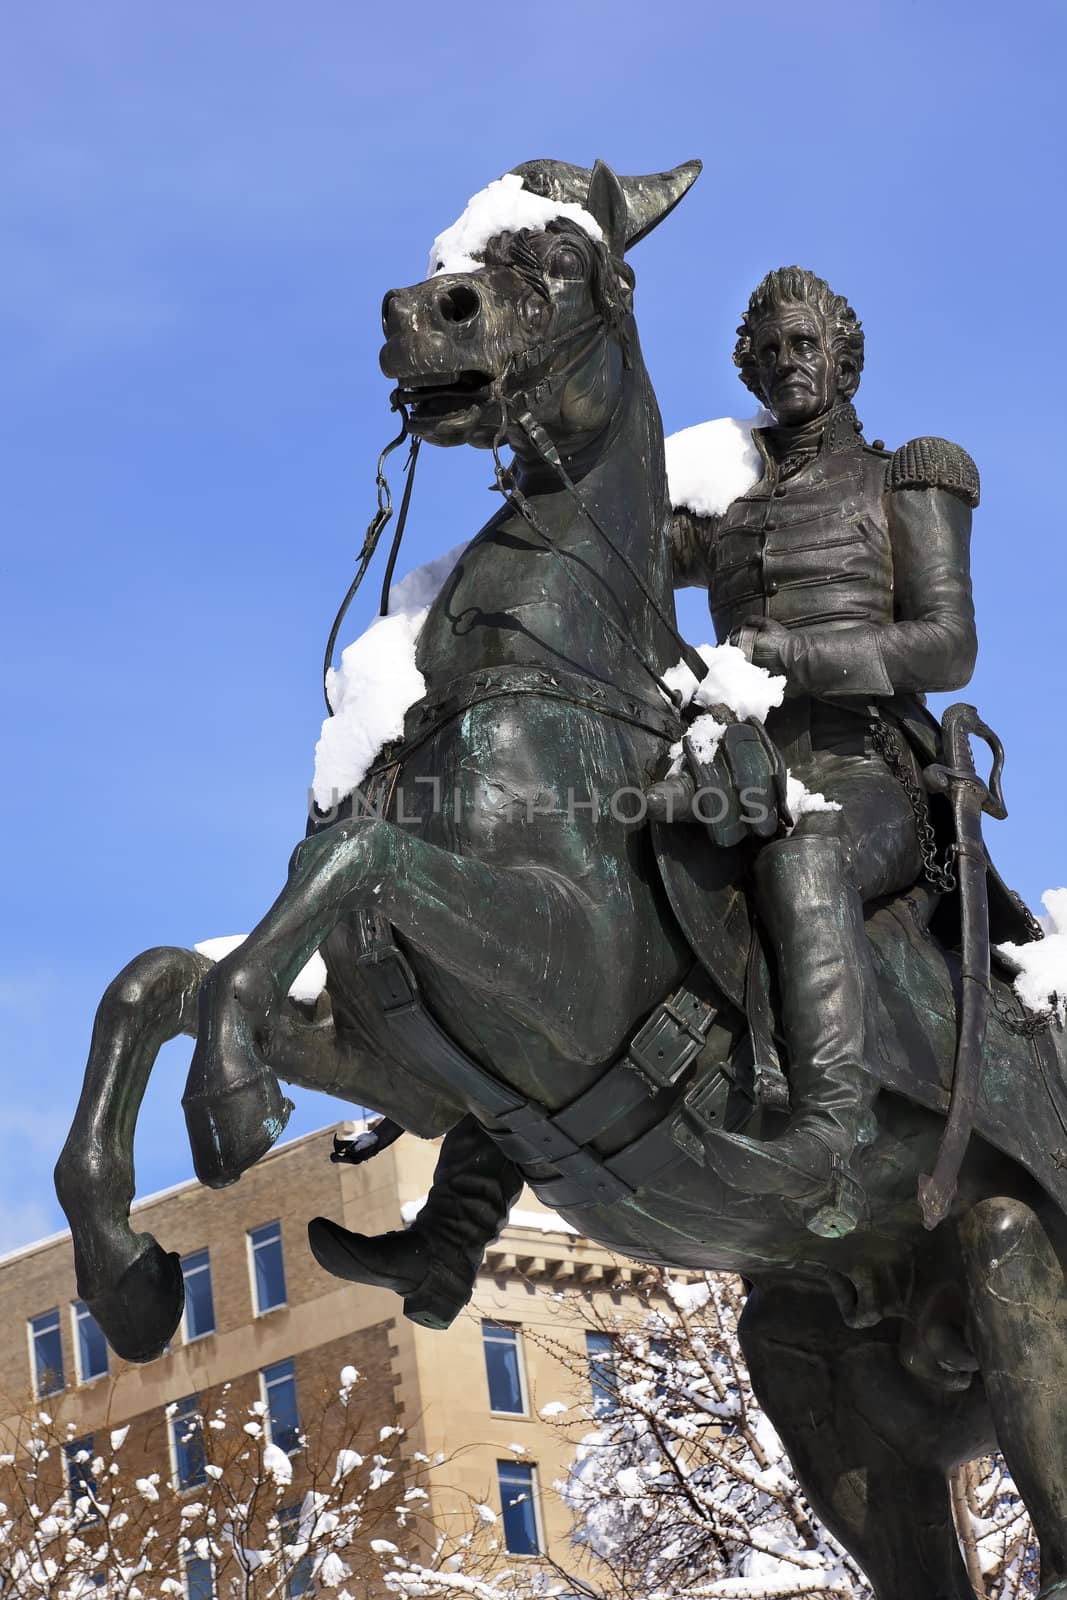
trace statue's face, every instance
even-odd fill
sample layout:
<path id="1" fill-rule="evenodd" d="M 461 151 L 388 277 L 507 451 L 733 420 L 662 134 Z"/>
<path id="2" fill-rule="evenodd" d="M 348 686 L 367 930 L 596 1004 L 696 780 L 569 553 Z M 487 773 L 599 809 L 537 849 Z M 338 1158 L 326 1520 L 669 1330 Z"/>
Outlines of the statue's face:
<path id="1" fill-rule="evenodd" d="M 757 327 L 753 342 L 753 350 L 763 401 L 782 425 L 791 426 L 812 420 L 830 409 L 837 394 L 835 364 L 822 317 L 814 308 L 803 304 L 786 304 L 765 318 Z"/>

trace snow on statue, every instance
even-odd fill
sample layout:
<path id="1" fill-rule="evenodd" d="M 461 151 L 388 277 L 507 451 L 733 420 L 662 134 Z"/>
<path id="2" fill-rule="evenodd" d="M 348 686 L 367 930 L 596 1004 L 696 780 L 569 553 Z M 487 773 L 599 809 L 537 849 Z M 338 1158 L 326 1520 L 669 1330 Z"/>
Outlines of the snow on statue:
<path id="1" fill-rule="evenodd" d="M 402 736 L 405 712 L 422 697 L 426 686 L 414 660 L 418 639 L 430 606 L 467 546 L 462 545 L 410 573 L 393 590 L 389 611 L 343 651 L 340 667 L 328 674 L 327 689 L 333 715 L 324 721 L 316 750 L 312 794 L 318 808 L 328 813 L 358 788 L 383 745 Z M 752 429 L 767 421 L 763 412 L 747 420 L 719 419 L 676 433 L 665 441 L 671 503 L 703 513 L 719 510 L 757 481 L 759 457 L 751 441 Z M 699 687 L 694 676 L 682 663 L 663 674 L 668 687 L 682 689 L 685 703 L 724 704 L 738 716 L 762 719 L 783 700 L 785 680 L 750 664 L 736 647 L 703 645 L 698 648 L 710 671 Z M 485 242 L 483 204 L 498 228 L 498 209 L 509 198 L 494 195 L 504 178 L 474 198 L 461 219 L 435 242 L 432 261 L 477 251 Z M 811 795 L 793 778 L 787 795 L 794 815 L 830 807 L 821 795 Z M 708 716 L 693 724 L 710 757 L 721 727 Z M 523 203 L 550 204 L 524 192 Z"/>

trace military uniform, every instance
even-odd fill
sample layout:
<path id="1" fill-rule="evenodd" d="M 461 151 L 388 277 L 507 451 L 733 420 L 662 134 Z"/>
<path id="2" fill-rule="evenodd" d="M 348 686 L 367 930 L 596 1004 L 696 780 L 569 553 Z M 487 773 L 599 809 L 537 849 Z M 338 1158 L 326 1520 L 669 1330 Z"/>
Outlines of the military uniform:
<path id="1" fill-rule="evenodd" d="M 892 454 L 864 442 L 852 405 L 845 404 L 809 428 L 756 430 L 753 436 L 765 466 L 759 482 L 715 521 L 680 512 L 675 521 L 675 583 L 706 586 L 717 640 L 730 640 L 760 661 L 758 620 L 766 619 L 789 630 L 767 665 L 787 677 L 786 703 L 770 713 L 766 726 L 794 775 L 842 806 L 842 813 L 810 813 L 799 820 L 797 834 L 846 834 L 856 886 L 866 900 L 912 883 L 919 867 L 912 811 L 900 786 L 873 750 L 872 718 L 886 716 L 914 731 L 931 722 L 922 705 L 925 692 L 960 688 L 972 674 L 977 647 L 969 567 L 970 511 L 979 503 L 978 469 L 962 449 L 941 439 L 916 439 Z"/>
<path id="2" fill-rule="evenodd" d="M 808 1227 L 833 1237 L 857 1224 L 863 1199 L 846 1171 L 853 1153 L 874 1131 L 869 1114 L 877 1088 L 866 1062 L 876 990 L 863 924 L 863 902 L 911 886 L 923 870 L 915 818 L 907 792 L 874 747 L 873 726 L 885 717 L 915 731 L 931 724 L 922 699 L 926 692 L 962 687 L 973 672 L 976 642 L 969 570 L 970 519 L 979 494 L 978 472 L 964 451 L 942 439 L 917 439 L 891 454 L 865 443 L 851 405 L 844 403 L 813 423 L 755 431 L 764 470 L 757 484 L 714 521 L 679 513 L 675 529 L 676 582 L 707 585 L 716 636 L 787 680 L 785 702 L 768 716 L 766 728 L 794 775 L 837 808 L 802 813 L 789 837 L 762 847 L 753 868 L 755 903 L 777 966 L 794 1110 L 788 1134 L 764 1145 L 740 1136 L 718 1135 L 708 1153 L 721 1175 L 739 1187 L 809 1200 Z"/>

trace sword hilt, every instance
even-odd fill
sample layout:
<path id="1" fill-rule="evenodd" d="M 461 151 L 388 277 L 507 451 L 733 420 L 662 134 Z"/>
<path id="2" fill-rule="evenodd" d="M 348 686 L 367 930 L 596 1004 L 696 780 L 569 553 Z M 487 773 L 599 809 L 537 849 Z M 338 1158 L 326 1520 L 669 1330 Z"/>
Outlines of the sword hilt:
<path id="1" fill-rule="evenodd" d="M 947 794 L 956 783 L 964 782 L 976 785 L 982 791 L 981 810 L 996 819 L 1003 820 L 1007 815 L 1002 786 L 1004 747 L 998 736 L 982 719 L 974 706 L 960 702 L 946 709 L 942 722 L 942 736 L 946 762 L 933 764 L 924 769 L 923 777 L 928 789 Z M 990 776 L 986 782 L 977 776 L 970 740 L 976 736 L 981 738 L 991 750 L 993 760 Z"/>

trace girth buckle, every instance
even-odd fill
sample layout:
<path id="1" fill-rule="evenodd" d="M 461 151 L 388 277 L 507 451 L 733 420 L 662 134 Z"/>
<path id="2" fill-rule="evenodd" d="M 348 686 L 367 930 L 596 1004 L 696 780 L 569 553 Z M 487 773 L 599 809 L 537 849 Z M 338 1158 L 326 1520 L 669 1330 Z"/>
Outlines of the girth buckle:
<path id="1" fill-rule="evenodd" d="M 708 1027 L 715 1014 L 715 1008 L 694 999 L 684 1011 L 670 999 L 660 1005 L 636 1035 L 629 1049 L 627 1064 L 642 1074 L 655 1089 L 665 1089 L 677 1081 L 700 1052 L 704 1044 Z"/>
<path id="2" fill-rule="evenodd" d="M 386 1016 L 395 1016 L 416 1009 L 417 993 L 405 961 L 399 950 L 394 947 L 378 947 L 367 951 L 359 960 L 359 966 Z"/>

